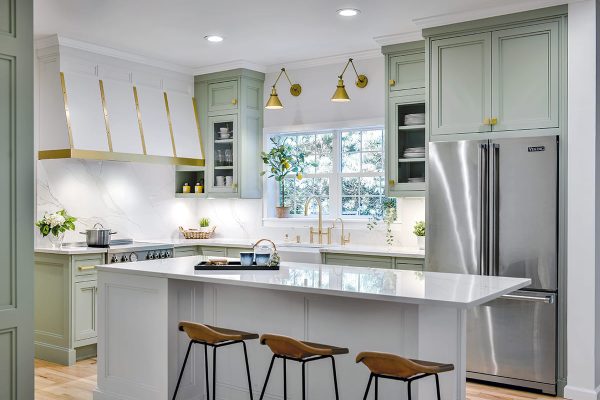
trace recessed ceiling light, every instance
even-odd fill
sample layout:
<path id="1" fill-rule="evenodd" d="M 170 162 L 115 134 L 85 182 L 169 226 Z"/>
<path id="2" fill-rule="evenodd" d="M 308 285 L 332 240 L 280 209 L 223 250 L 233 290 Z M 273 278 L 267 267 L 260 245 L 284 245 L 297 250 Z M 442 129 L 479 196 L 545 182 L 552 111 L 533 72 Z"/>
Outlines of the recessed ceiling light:
<path id="1" fill-rule="evenodd" d="M 343 8 L 345 9 L 341 9 L 337 10 L 337 13 L 341 16 L 347 17 L 351 17 L 355 16 L 360 13 L 360 10 L 351 8 Z"/>
<path id="2" fill-rule="evenodd" d="M 207 35 L 209 36 L 205 36 L 205 39 L 210 42 L 221 42 L 225 39 L 221 36 L 217 35 Z"/>

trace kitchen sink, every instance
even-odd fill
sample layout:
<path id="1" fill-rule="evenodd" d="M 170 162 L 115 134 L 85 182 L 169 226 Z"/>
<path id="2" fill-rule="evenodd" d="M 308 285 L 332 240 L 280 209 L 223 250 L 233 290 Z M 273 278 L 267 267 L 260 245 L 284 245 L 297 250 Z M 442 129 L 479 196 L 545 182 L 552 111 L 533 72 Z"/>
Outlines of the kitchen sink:
<path id="1" fill-rule="evenodd" d="M 299 248 L 321 248 L 330 247 L 334 245 L 332 244 L 328 244 L 308 243 L 279 243 L 277 244 L 278 248 L 284 248 L 288 247 Z"/>

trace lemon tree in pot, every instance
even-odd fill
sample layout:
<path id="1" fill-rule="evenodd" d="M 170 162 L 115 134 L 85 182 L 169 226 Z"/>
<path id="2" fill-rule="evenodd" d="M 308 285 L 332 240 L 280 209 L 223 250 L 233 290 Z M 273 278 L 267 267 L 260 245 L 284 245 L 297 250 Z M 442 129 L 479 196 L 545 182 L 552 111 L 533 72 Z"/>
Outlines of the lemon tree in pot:
<path id="1" fill-rule="evenodd" d="M 261 172 L 261 175 L 269 174 L 268 178 L 274 178 L 279 187 L 279 204 L 276 208 L 276 216 L 279 218 L 284 218 L 289 216 L 290 207 L 286 206 L 285 189 L 285 179 L 290 176 L 295 176 L 296 179 L 301 180 L 303 176 L 304 169 L 309 166 L 316 166 L 315 163 L 305 162 L 306 155 L 286 142 L 285 138 L 271 138 L 272 146 L 269 152 L 261 152 L 261 158 L 266 166 L 266 170 Z"/>

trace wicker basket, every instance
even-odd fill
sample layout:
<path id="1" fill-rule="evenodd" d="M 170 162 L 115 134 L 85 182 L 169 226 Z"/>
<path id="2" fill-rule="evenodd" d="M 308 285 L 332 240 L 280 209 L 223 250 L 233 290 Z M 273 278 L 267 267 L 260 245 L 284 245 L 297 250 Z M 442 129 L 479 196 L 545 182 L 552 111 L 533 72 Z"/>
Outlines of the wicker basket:
<path id="1" fill-rule="evenodd" d="M 183 227 L 179 227 L 180 232 L 184 235 L 185 239 L 209 239 L 213 236 L 216 226 L 212 226 L 207 228 L 202 228 L 201 230 L 195 229 L 184 229 Z"/>

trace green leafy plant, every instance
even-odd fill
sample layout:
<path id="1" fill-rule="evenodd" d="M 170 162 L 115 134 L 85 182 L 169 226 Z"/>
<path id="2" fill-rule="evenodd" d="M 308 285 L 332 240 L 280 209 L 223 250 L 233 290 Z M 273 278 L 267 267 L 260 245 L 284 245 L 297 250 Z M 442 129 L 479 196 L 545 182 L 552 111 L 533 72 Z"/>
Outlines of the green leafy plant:
<path id="1" fill-rule="evenodd" d="M 210 222 L 209 218 L 201 218 L 199 222 L 200 227 L 208 227 L 210 226 Z"/>
<path id="2" fill-rule="evenodd" d="M 75 230 L 75 222 L 77 219 L 67 214 L 66 210 L 61 210 L 54 213 L 48 213 L 44 214 L 43 218 L 35 223 L 35 226 L 39 228 L 39 230 L 43 237 L 45 237 L 51 234 L 54 236 L 58 236 L 62 233 L 64 233 L 69 230 Z"/>
<path id="3" fill-rule="evenodd" d="M 414 226 L 413 233 L 417 236 L 422 237 L 426 235 L 426 228 L 425 221 L 417 221 Z"/>
<path id="4" fill-rule="evenodd" d="M 384 223 L 386 227 L 386 242 L 389 246 L 393 245 L 394 241 L 394 237 L 393 233 L 391 229 L 391 225 L 396 221 L 397 217 L 396 199 L 390 198 L 385 198 L 382 204 L 381 210 L 373 210 L 374 215 L 369 218 L 369 222 L 367 223 L 367 227 L 370 231 L 376 229 L 380 222 Z"/>
<path id="5" fill-rule="evenodd" d="M 296 179 L 301 180 L 303 177 L 304 169 L 310 166 L 316 166 L 316 163 L 310 163 L 305 160 L 306 156 L 303 152 L 299 151 L 286 142 L 286 138 L 270 138 L 273 146 L 269 152 L 262 152 L 260 157 L 267 166 L 267 170 L 261 172 L 261 176 L 269 173 L 268 177 L 275 179 L 279 186 L 279 192 L 280 196 L 279 203 L 280 207 L 285 207 L 285 178 L 290 174 L 295 175 Z"/>

